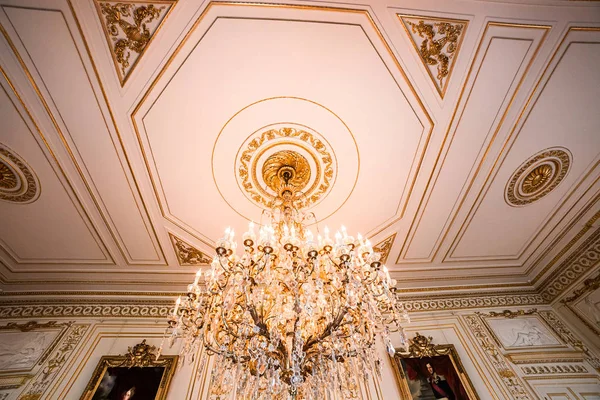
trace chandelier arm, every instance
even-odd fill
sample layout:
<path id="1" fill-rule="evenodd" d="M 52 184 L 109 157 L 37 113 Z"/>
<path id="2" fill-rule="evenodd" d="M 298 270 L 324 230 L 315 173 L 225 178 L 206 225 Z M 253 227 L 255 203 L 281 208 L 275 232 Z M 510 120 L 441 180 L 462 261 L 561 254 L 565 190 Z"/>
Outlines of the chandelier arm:
<path id="1" fill-rule="evenodd" d="M 303 351 L 305 352 L 312 346 L 316 343 L 322 341 L 329 336 L 335 331 L 342 320 L 346 314 L 347 308 L 343 307 L 342 309 L 333 321 L 329 322 L 324 331 L 317 337 L 312 337 L 305 343 L 303 347 Z"/>

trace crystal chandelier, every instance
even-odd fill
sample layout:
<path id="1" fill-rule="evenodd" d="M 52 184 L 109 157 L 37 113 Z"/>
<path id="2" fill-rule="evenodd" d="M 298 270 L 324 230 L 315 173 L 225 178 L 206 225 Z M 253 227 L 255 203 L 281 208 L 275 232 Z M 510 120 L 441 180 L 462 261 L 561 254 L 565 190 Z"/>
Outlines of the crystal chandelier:
<path id="1" fill-rule="evenodd" d="M 216 244 L 216 254 L 208 272 L 199 270 L 186 295 L 178 298 L 173 312 L 169 317 L 167 330 L 171 343 L 178 338 L 184 339 L 180 354 L 194 356 L 204 347 L 203 357 L 207 354 L 214 358 L 210 387 L 210 399 L 302 399 L 357 398 L 361 389 L 370 377 L 380 378 L 380 362 L 375 346 L 378 335 L 391 353 L 395 352 L 388 334 L 399 331 L 400 341 L 405 342 L 400 321 L 408 320 L 407 312 L 394 296 L 395 281 L 390 278 L 387 268 L 380 263 L 380 256 L 360 234 L 355 238 L 348 235 L 344 227 L 331 239 L 327 228 L 316 239 L 309 226 L 318 231 L 314 214 L 304 210 L 305 199 L 300 189 L 308 173 L 298 154 L 279 154 L 262 168 L 265 181 L 276 193 L 272 208 L 262 213 L 269 222 L 261 224 L 257 236 L 253 222 L 242 238 L 242 252 L 238 247 L 230 228 Z"/>

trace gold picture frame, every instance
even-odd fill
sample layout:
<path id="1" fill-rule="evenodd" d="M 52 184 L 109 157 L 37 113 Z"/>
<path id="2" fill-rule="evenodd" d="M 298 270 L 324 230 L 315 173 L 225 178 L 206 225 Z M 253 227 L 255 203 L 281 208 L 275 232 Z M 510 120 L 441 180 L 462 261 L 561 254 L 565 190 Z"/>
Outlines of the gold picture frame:
<path id="1" fill-rule="evenodd" d="M 432 337 L 424 337 L 417 332 L 414 338 L 408 340 L 409 344 L 408 349 L 398 349 L 391 359 L 396 377 L 399 385 L 402 399 L 419 400 L 424 397 L 429 390 L 433 396 L 433 391 L 436 390 L 440 393 L 452 392 L 450 397 L 456 400 L 480 400 L 469 377 L 466 373 L 454 345 L 450 344 L 436 345 L 432 343 Z"/>
<path id="2" fill-rule="evenodd" d="M 93 375 L 79 400 L 88 400 L 104 398 L 113 398 L 115 393 L 122 398 L 124 394 L 129 393 L 133 400 L 138 397 L 146 399 L 159 400 L 165 399 L 177 365 L 178 356 L 161 356 L 157 359 L 155 346 L 148 345 L 145 339 L 140 343 L 128 348 L 128 354 L 115 356 L 103 356 L 95 369 Z M 141 395 L 136 397 L 132 392 Z"/>

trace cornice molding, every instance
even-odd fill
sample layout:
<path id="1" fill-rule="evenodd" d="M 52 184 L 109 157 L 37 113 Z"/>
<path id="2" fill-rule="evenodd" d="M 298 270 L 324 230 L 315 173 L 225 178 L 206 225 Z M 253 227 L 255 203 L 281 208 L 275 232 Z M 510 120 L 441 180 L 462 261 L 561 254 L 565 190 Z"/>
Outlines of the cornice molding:
<path id="1" fill-rule="evenodd" d="M 542 283 L 540 292 L 542 296 L 547 302 L 551 302 L 563 293 L 583 275 L 600 263 L 600 229 L 596 229 L 573 253 L 563 260 L 550 276 Z"/>

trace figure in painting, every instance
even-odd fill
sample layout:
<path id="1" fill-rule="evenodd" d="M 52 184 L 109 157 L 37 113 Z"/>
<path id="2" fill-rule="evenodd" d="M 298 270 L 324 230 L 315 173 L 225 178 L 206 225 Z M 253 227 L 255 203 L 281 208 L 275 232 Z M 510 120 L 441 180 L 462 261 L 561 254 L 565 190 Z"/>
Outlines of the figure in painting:
<path id="1" fill-rule="evenodd" d="M 135 393 L 135 386 L 133 386 L 124 393 L 120 398 L 120 400 L 130 400 L 134 397 Z"/>
<path id="2" fill-rule="evenodd" d="M 431 387 L 431 388 L 436 399 L 449 400 L 455 400 L 454 394 L 444 375 L 438 374 L 435 371 L 431 363 L 427 363 L 426 367 L 429 374 L 427 381 Z"/>

